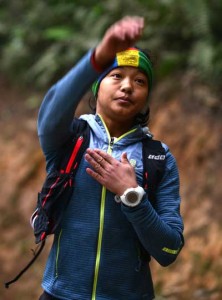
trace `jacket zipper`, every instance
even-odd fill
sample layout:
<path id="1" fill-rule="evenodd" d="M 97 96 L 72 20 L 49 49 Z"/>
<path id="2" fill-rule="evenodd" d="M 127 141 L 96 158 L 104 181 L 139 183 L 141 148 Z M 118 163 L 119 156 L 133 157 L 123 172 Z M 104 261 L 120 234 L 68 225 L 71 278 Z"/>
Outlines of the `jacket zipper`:
<path id="1" fill-rule="evenodd" d="M 93 285 L 92 296 L 91 300 L 96 300 L 96 292 L 98 279 L 100 262 L 101 254 L 101 249 L 103 234 L 104 219 L 105 207 L 106 189 L 103 185 L 102 190 L 101 201 L 100 210 L 100 214 L 99 233 L 97 247 L 96 258 L 94 276 Z M 109 138 L 109 146 L 107 152 L 108 154 L 112 155 L 113 147 L 114 143 L 123 138 L 124 137 L 130 133 L 136 130 L 137 129 L 134 129 L 128 132 L 116 139 L 116 141 L 114 142 L 114 138 L 110 136 L 109 132 L 104 121 L 103 120 L 101 116 L 100 117 L 100 118 L 106 130 L 107 134 L 107 135 Z"/>
<path id="2" fill-rule="evenodd" d="M 103 185 L 102 190 L 102 192 L 100 210 L 100 217 L 99 232 L 97 248 L 96 259 L 94 277 L 93 287 L 92 296 L 92 300 L 96 300 L 96 295 L 97 283 L 98 279 L 99 269 L 101 254 L 101 249 L 103 233 L 104 220 L 105 204 L 106 193 L 106 189 Z M 107 151 L 107 153 L 111 155 L 112 153 L 113 146 L 114 142 L 114 138 L 111 138 L 110 140 L 109 147 Z"/>
<path id="3" fill-rule="evenodd" d="M 109 146 L 111 151 L 109 154 L 111 154 L 113 149 L 114 141 L 114 137 L 111 137 Z"/>

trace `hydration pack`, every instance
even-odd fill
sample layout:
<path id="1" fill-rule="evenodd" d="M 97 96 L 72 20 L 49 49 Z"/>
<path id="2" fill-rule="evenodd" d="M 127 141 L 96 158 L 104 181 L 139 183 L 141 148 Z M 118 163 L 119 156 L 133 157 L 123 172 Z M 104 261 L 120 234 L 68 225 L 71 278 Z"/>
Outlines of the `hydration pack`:
<path id="1" fill-rule="evenodd" d="M 74 133 L 71 139 L 69 139 L 63 147 L 60 155 L 59 155 L 54 167 L 47 175 L 41 190 L 38 194 L 37 205 L 35 210 L 31 217 L 31 224 L 33 228 L 35 237 L 35 243 L 40 244 L 40 248 L 35 254 L 33 258 L 25 268 L 12 280 L 4 284 L 6 288 L 21 277 L 33 263 L 42 251 L 44 247 L 47 236 L 54 233 L 59 226 L 65 210 L 67 207 L 75 186 L 75 176 L 82 157 L 89 145 L 90 135 L 90 128 L 87 122 L 83 120 L 75 118 L 73 122 Z M 143 167 L 143 187 L 147 194 L 149 200 L 155 209 L 155 196 L 157 188 L 163 176 L 165 168 L 165 150 L 160 141 L 154 140 L 149 136 L 142 141 Z M 149 255 L 140 243 L 141 252 L 146 259 L 149 260 Z"/>

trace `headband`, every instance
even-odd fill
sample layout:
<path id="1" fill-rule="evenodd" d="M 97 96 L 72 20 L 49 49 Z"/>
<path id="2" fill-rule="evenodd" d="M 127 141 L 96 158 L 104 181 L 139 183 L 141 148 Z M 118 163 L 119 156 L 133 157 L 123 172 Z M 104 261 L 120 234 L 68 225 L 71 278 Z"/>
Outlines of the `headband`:
<path id="1" fill-rule="evenodd" d="M 140 70 L 144 72 L 148 79 L 148 81 L 149 91 L 150 91 L 152 87 L 153 75 L 153 71 L 152 64 L 148 57 L 140 50 L 137 48 L 128 48 L 127 50 L 120 52 L 117 53 L 115 58 L 111 65 L 106 69 L 92 85 L 92 89 L 94 96 L 96 96 L 98 92 L 99 86 L 103 78 L 112 70 L 119 67 L 124 66 L 138 67 Z"/>

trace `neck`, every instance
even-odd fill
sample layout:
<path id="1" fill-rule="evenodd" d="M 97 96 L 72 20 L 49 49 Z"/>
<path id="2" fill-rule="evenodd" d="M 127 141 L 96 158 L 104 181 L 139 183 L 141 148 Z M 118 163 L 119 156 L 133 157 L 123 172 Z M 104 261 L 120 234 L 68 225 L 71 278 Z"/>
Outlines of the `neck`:
<path id="1" fill-rule="evenodd" d="M 122 122 L 111 119 L 105 117 L 100 115 L 105 123 L 111 137 L 117 137 L 117 138 L 129 131 L 132 127 L 133 126 L 132 122 L 128 122 L 126 121 Z"/>

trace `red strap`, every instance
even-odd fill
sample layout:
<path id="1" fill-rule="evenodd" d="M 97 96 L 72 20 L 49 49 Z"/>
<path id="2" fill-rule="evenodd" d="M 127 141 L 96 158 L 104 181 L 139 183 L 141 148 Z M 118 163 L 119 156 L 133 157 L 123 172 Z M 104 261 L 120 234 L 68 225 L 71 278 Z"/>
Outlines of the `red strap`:
<path id="1" fill-rule="evenodd" d="M 83 140 L 83 136 L 80 136 L 77 141 L 74 147 L 70 158 L 66 167 L 65 173 L 70 173 L 73 163 L 75 160 L 79 150 L 82 144 L 84 139 Z"/>
<path id="2" fill-rule="evenodd" d="M 47 200 L 50 196 L 54 187 L 55 187 L 60 178 L 61 177 L 57 177 L 55 181 L 51 186 L 48 192 L 48 194 L 47 194 L 42 202 L 42 208 L 44 206 Z"/>

